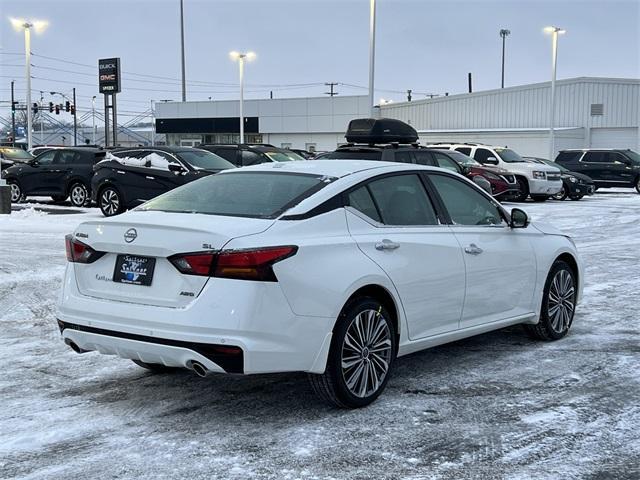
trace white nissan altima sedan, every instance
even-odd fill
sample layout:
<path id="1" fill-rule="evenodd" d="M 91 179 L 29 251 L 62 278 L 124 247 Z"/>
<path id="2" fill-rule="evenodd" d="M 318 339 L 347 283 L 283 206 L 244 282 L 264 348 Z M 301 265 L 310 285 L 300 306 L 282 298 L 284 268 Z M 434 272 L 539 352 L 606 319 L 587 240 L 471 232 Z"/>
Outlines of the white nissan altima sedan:
<path id="1" fill-rule="evenodd" d="M 215 372 L 237 374 L 306 371 L 317 394 L 340 407 L 362 407 L 374 401 L 385 388 L 397 356 L 515 324 L 523 324 L 528 333 L 542 340 L 557 340 L 568 334 L 582 290 L 583 274 L 574 242 L 551 226 L 531 224 L 522 209 L 506 210 L 476 185 L 449 171 L 416 165 L 368 161 L 310 161 L 258 165 L 210 176 L 164 194 L 121 216 L 82 223 L 66 240 L 68 263 L 57 318 L 64 341 L 77 352 L 95 351 L 127 358 L 152 371 L 182 366 L 202 376 Z"/>

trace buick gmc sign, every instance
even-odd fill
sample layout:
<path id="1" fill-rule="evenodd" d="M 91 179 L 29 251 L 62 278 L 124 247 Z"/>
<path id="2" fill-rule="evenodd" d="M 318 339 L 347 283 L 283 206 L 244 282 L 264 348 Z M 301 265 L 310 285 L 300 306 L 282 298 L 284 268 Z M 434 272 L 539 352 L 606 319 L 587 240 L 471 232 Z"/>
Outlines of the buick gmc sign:
<path id="1" fill-rule="evenodd" d="M 98 63 L 99 77 L 99 92 L 105 94 L 112 94 L 119 93 L 121 89 L 120 80 L 120 58 L 111 58 L 109 59 L 100 59 Z"/>

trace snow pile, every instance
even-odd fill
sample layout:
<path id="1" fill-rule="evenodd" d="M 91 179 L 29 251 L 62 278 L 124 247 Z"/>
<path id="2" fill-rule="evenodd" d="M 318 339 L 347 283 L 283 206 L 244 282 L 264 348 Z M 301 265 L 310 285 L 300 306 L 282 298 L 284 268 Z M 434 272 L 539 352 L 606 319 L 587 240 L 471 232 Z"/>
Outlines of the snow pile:
<path id="1" fill-rule="evenodd" d="M 159 154 L 153 152 L 141 158 L 129 157 L 120 157 L 116 156 L 110 152 L 107 152 L 104 159 L 100 162 L 115 161 L 123 165 L 138 167 L 146 167 L 164 170 L 169 170 L 168 166 L 170 162 L 169 162 Z"/>
<path id="2" fill-rule="evenodd" d="M 33 205 L 26 208 L 15 211 L 13 211 L 11 215 L 14 219 L 18 218 L 19 219 L 28 219 L 37 217 L 41 217 L 47 215 L 47 213 L 37 209 Z"/>

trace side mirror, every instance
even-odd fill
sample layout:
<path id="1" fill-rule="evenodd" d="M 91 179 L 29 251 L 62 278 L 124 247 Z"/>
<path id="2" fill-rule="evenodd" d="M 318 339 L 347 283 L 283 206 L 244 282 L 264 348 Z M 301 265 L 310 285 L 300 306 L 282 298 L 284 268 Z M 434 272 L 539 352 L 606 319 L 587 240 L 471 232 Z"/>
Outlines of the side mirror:
<path id="1" fill-rule="evenodd" d="M 34 159 L 30 161 L 29 164 L 34 167 L 38 167 L 40 165 L 38 160 Z"/>
<path id="2" fill-rule="evenodd" d="M 169 163 L 168 166 L 169 171 L 176 173 L 180 173 L 185 172 L 185 168 L 181 165 L 176 163 Z"/>
<path id="3" fill-rule="evenodd" d="M 495 157 L 489 157 L 485 159 L 484 163 L 488 164 L 497 165 L 498 165 L 499 162 L 498 161 Z"/>
<path id="4" fill-rule="evenodd" d="M 511 212 L 510 227 L 513 228 L 526 228 L 530 222 L 528 216 L 526 212 L 518 208 L 513 208 Z"/>

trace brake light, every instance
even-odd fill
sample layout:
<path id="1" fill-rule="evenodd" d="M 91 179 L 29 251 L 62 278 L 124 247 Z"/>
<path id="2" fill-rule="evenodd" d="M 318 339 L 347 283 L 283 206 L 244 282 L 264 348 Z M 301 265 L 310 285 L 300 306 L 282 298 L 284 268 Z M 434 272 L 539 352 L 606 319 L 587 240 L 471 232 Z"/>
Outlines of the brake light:
<path id="1" fill-rule="evenodd" d="M 279 246 L 254 249 L 221 251 L 217 253 L 207 252 L 190 253 L 172 256 L 168 259 L 181 273 L 195 275 L 235 279 L 261 281 L 278 281 L 272 267 L 276 263 L 294 255 L 297 251 L 298 246 Z"/>
<path id="2" fill-rule="evenodd" d="M 103 256 L 105 252 L 99 252 L 87 245 L 74 238 L 71 234 L 65 236 L 66 255 L 68 262 L 89 264 L 94 262 Z"/>
<path id="3" fill-rule="evenodd" d="M 215 260 L 217 254 L 210 252 L 199 252 L 173 256 L 168 259 L 181 273 L 185 274 L 205 276 L 210 276 L 211 271 L 211 267 Z"/>

